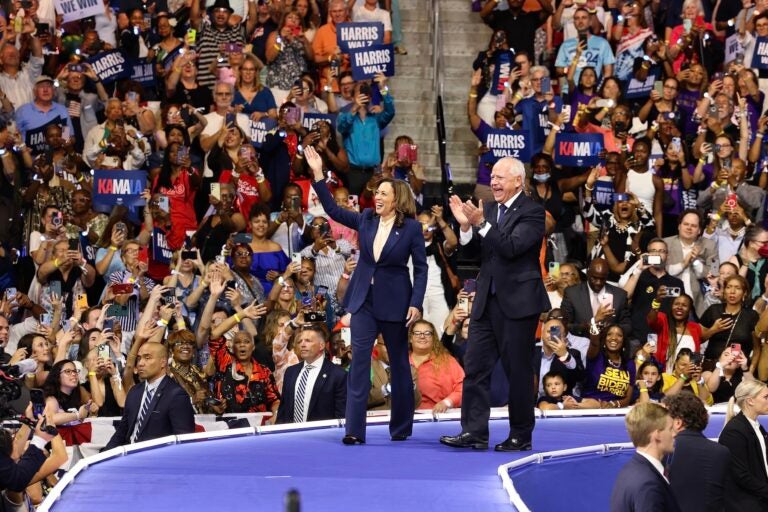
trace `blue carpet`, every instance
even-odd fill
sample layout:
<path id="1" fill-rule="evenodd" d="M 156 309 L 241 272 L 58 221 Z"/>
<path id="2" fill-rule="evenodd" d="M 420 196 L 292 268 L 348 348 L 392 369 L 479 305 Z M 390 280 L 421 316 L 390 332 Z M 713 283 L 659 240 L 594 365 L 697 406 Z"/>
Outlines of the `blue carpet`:
<path id="1" fill-rule="evenodd" d="M 491 451 L 455 450 L 438 444 L 439 435 L 459 433 L 459 422 L 416 423 L 413 438 L 405 442 L 390 442 L 387 426 L 369 426 L 366 446 L 341 445 L 343 430 L 338 428 L 207 441 L 168 446 L 99 463 L 82 472 L 51 509 L 56 512 L 99 510 L 103 512 L 169 511 L 282 511 L 284 493 L 293 488 L 300 491 L 303 511 L 407 511 L 416 510 L 461 511 L 510 511 L 511 507 L 496 472 L 499 465 L 533 453 L 596 444 L 628 441 L 621 418 L 551 418 L 537 421 L 534 437 L 534 452 L 510 454 L 492 452 L 492 445 L 507 437 L 507 421 L 491 421 Z M 526 498 L 543 494 L 568 500 L 568 494 L 552 492 L 531 472 L 517 484 L 518 491 Z M 600 510 L 596 503 L 606 503 L 615 470 L 601 473 L 602 486 L 575 487 L 590 495 L 591 510 Z M 723 420 L 713 419 L 717 427 L 708 435 L 716 435 Z M 585 477 L 580 464 L 572 476 Z M 562 505 L 547 507 L 538 510 L 562 510 Z M 545 482 L 552 481 L 545 471 Z"/>

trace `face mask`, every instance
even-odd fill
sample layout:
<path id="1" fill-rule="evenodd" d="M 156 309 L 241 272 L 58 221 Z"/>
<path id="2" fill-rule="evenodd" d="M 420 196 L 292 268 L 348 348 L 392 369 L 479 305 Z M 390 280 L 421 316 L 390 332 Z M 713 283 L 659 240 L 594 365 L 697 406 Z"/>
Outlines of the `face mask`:
<path id="1" fill-rule="evenodd" d="M 550 177 L 550 173 L 545 173 L 541 174 L 533 174 L 533 179 L 540 183 L 544 183 L 548 181 Z"/>

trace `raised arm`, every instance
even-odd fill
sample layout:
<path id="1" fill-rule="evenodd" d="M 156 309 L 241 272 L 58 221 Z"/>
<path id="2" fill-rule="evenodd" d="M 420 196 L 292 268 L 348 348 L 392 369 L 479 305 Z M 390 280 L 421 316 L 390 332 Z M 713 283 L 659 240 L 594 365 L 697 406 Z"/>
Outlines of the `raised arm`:
<path id="1" fill-rule="evenodd" d="M 308 146 L 304 151 L 304 155 L 307 162 L 313 173 L 313 187 L 318 196 L 325 211 L 332 219 L 352 229 L 359 230 L 362 214 L 341 208 L 337 205 L 326 185 L 324 176 L 322 159 L 312 146 Z"/>

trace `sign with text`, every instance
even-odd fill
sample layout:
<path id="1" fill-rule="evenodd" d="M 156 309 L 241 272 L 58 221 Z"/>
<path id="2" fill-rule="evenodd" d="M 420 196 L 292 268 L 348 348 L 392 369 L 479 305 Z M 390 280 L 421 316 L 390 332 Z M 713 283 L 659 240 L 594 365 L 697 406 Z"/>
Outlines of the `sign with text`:
<path id="1" fill-rule="evenodd" d="M 45 133 L 47 128 L 51 125 L 57 125 L 61 127 L 69 126 L 68 125 L 67 119 L 58 116 L 42 125 L 32 128 L 28 128 L 24 133 L 24 142 L 31 150 L 34 156 L 44 153 L 49 149 L 45 139 Z"/>
<path id="2" fill-rule="evenodd" d="M 118 204 L 128 207 L 144 206 L 145 202 L 141 195 L 147 185 L 147 172 L 140 170 L 94 170 L 93 195 L 93 205 L 111 208 Z"/>
<path id="3" fill-rule="evenodd" d="M 132 68 L 128 65 L 127 60 L 122 52 L 118 50 L 110 50 L 96 55 L 87 59 L 96 73 L 104 84 L 110 83 L 118 79 L 127 78 L 131 76 Z"/>
<path id="4" fill-rule="evenodd" d="M 754 52 L 751 67 L 761 69 L 768 69 L 768 37 L 757 37 L 756 39 Z"/>
<path id="5" fill-rule="evenodd" d="M 394 46 L 390 44 L 388 45 L 380 45 L 368 47 L 360 50 L 352 50 L 350 53 L 350 60 L 353 77 L 356 81 L 374 78 L 376 74 L 382 73 L 386 76 L 394 76 L 395 72 L 394 61 Z"/>
<path id="6" fill-rule="evenodd" d="M 624 98 L 631 99 L 644 97 L 648 97 L 653 89 L 654 84 L 657 79 L 657 74 L 649 74 L 645 81 L 641 82 L 633 77 L 627 82 Z"/>
<path id="7" fill-rule="evenodd" d="M 503 94 L 505 88 L 510 79 L 514 54 L 510 51 L 505 51 L 503 52 L 498 52 L 495 63 L 493 79 L 493 85 L 490 90 L 490 94 L 495 95 Z"/>
<path id="8" fill-rule="evenodd" d="M 261 148 L 267 134 L 277 126 L 277 120 L 268 117 L 264 117 L 257 122 L 250 120 L 250 136 L 252 145 L 256 148 Z"/>
<path id="9" fill-rule="evenodd" d="M 145 58 L 133 60 L 128 63 L 128 67 L 131 71 L 130 79 L 142 85 L 142 87 L 154 87 L 155 83 L 155 78 L 154 65 Z"/>
<path id="10" fill-rule="evenodd" d="M 331 128 L 335 130 L 337 114 L 308 113 L 304 113 L 302 120 L 302 125 L 306 130 L 311 130 L 316 122 L 321 121 L 325 121 L 329 123 Z"/>
<path id="11" fill-rule="evenodd" d="M 556 136 L 554 162 L 559 165 L 571 167 L 583 167 L 596 165 L 600 163 L 599 154 L 604 148 L 604 141 L 603 134 L 588 134 L 561 132 Z"/>
<path id="12" fill-rule="evenodd" d="M 154 228 L 152 235 L 152 257 L 155 262 L 162 264 L 170 264 L 173 252 L 168 245 L 166 235 L 160 228 Z"/>
<path id="13" fill-rule="evenodd" d="M 486 163 L 492 164 L 504 157 L 513 157 L 525 163 L 529 162 L 531 157 L 531 139 L 530 132 L 526 130 L 514 130 L 492 129 L 487 131 L 484 144 L 489 150 L 482 157 L 482 161 Z"/>
<path id="14" fill-rule="evenodd" d="M 104 3 L 100 0 L 54 0 L 55 9 L 57 13 L 63 15 L 63 23 L 74 21 L 104 13 Z"/>
<path id="15" fill-rule="evenodd" d="M 737 55 L 741 54 L 743 60 L 744 49 L 739 41 L 739 36 L 738 31 L 727 38 L 725 44 L 725 63 L 729 63 L 737 59 Z"/>
<path id="16" fill-rule="evenodd" d="M 348 53 L 354 49 L 359 49 L 382 44 L 384 37 L 384 27 L 382 22 L 353 22 L 351 23 L 341 23 L 336 25 L 337 33 L 337 44 L 340 50 L 344 53 Z"/>

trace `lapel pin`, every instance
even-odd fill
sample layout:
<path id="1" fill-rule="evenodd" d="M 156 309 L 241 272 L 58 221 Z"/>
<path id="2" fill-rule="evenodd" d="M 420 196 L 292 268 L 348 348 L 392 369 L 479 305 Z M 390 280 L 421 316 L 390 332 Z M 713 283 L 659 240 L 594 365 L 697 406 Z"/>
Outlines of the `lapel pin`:
<path id="1" fill-rule="evenodd" d="M 322 378 L 326 378 L 327 376 L 328 375 L 324 373 L 323 375 L 322 373 Z"/>

